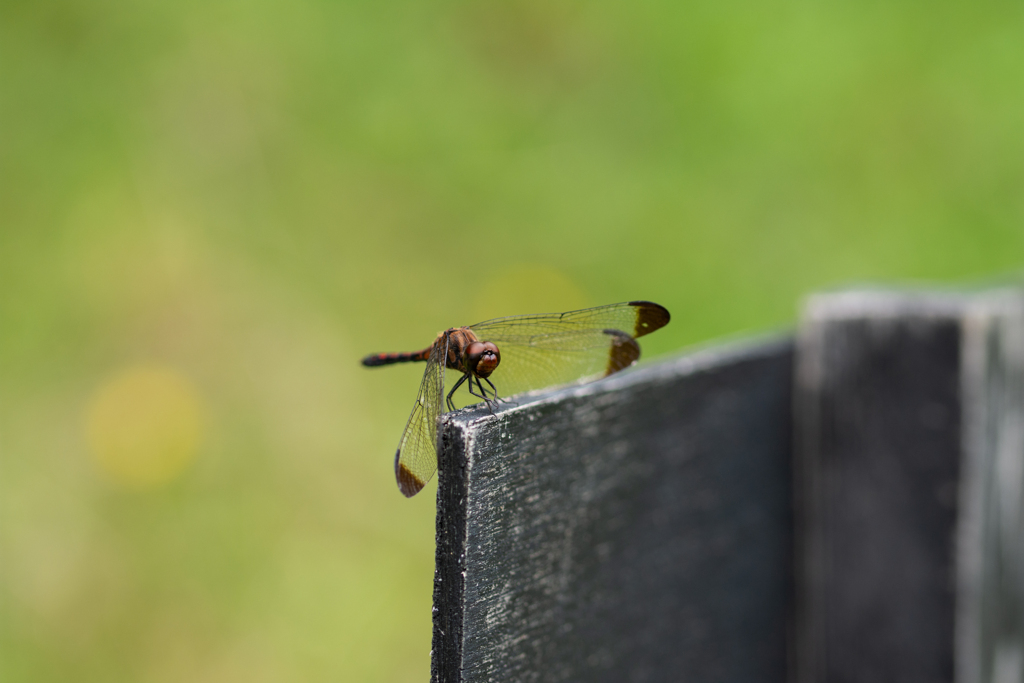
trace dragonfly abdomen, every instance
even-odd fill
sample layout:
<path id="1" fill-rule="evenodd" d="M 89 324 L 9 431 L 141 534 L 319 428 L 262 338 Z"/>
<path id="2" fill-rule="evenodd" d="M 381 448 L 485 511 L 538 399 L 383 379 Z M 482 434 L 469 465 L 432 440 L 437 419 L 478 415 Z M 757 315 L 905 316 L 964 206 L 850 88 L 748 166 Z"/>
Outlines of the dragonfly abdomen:
<path id="1" fill-rule="evenodd" d="M 431 349 L 428 348 L 421 351 L 410 353 L 394 353 L 372 354 L 363 358 L 361 362 L 364 366 L 370 367 L 388 365 L 398 363 L 407 362 L 424 361 L 428 359 Z"/>

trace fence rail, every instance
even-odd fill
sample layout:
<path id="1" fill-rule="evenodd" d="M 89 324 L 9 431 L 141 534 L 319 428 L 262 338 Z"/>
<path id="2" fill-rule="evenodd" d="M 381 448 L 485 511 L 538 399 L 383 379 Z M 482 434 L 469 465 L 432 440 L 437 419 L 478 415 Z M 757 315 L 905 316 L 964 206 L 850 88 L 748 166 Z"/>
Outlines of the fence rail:
<path id="1" fill-rule="evenodd" d="M 1003 290 L 966 295 L 889 292 L 843 292 L 812 297 L 795 339 L 775 338 L 714 348 L 656 363 L 591 385 L 553 391 L 494 412 L 471 409 L 446 416 L 441 433 L 432 679 L 440 683 L 499 681 L 796 681 L 1008 683 L 1024 681 L 1022 516 L 1024 481 L 1024 296 Z"/>

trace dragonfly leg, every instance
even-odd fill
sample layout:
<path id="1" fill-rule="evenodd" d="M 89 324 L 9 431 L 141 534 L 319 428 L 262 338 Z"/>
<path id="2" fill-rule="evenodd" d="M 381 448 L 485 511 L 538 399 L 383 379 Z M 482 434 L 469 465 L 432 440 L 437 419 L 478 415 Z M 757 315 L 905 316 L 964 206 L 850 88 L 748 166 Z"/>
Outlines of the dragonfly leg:
<path id="1" fill-rule="evenodd" d="M 487 396 L 481 394 L 474 391 L 474 381 L 475 377 L 469 376 L 468 388 L 470 394 L 478 398 L 482 399 L 487 400 Z M 478 378 L 477 380 L 478 384 L 479 382 Z"/>
<path id="2" fill-rule="evenodd" d="M 484 397 L 485 402 L 489 413 L 493 416 L 493 404 L 497 402 L 489 398 L 488 398 L 480 377 L 477 377 L 477 385 Z"/>
<path id="3" fill-rule="evenodd" d="M 482 378 L 490 387 L 493 392 L 493 400 L 497 402 L 503 401 L 504 400 L 499 398 L 496 388 L 492 382 L 487 378 Z"/>
<path id="4" fill-rule="evenodd" d="M 449 411 L 454 412 L 455 408 L 453 402 L 453 396 L 455 392 L 464 381 L 470 376 L 464 373 L 461 378 L 457 381 L 447 396 L 447 404 Z M 472 387 L 472 382 L 470 382 L 470 387 Z M 471 393 L 473 391 L 470 389 Z"/>
<path id="5" fill-rule="evenodd" d="M 469 382 L 469 391 L 474 396 L 483 399 L 489 412 L 493 415 L 493 410 L 491 405 L 492 401 L 486 394 L 479 377 L 470 377 Z M 473 380 L 475 379 L 480 392 L 479 394 L 473 391 Z"/>
<path id="6" fill-rule="evenodd" d="M 475 377 L 470 380 L 471 387 L 474 379 L 475 379 L 477 388 L 480 393 L 478 394 L 475 393 L 473 394 L 485 400 L 489 400 L 489 396 L 487 395 L 481 382 L 479 377 Z"/>

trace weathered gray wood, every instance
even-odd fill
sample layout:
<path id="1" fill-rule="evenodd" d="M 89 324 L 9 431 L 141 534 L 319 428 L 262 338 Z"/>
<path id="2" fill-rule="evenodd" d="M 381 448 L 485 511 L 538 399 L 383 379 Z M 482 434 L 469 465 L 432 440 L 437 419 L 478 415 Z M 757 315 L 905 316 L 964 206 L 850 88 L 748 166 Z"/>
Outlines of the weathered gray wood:
<path id="1" fill-rule="evenodd" d="M 962 295 L 850 292 L 814 297 L 807 308 L 798 344 L 797 421 L 798 505 L 797 617 L 799 682 L 1021 682 L 1020 496 L 1024 455 L 1021 297 L 1016 293 Z"/>
<path id="2" fill-rule="evenodd" d="M 705 351 L 611 378 L 598 384 L 550 393 L 493 415 L 472 410 L 448 416 L 443 427 L 438 499 L 433 675 L 434 681 L 723 681 L 1024 683 L 1024 295 L 1016 290 L 966 295 L 853 292 L 815 296 L 808 305 L 795 352 L 785 340 Z M 795 621 L 795 638 L 787 638 L 789 616 Z"/>
<path id="3" fill-rule="evenodd" d="M 583 681 L 782 681 L 786 680 L 787 614 L 792 597 L 791 434 L 792 343 L 782 340 L 707 351 L 664 362 L 587 386 L 564 390 L 495 413 L 464 411 L 447 417 L 442 432 L 438 500 L 433 680 L 440 682 Z"/>
<path id="4" fill-rule="evenodd" d="M 1024 683 L 1024 507 L 1021 502 L 1024 491 L 1024 297 L 1019 291 L 1004 291 L 975 299 L 965 317 L 964 330 L 965 346 L 963 383 L 965 394 L 965 456 L 970 468 L 962 492 L 966 507 L 959 533 L 959 591 L 957 636 L 958 682 Z"/>

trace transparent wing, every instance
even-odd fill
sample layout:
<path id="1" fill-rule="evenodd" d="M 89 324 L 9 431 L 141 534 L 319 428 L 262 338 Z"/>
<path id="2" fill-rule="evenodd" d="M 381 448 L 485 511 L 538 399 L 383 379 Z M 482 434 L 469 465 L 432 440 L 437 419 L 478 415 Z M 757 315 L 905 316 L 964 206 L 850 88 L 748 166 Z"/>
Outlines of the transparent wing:
<path id="1" fill-rule="evenodd" d="M 444 357 L 448 350 L 439 344 L 432 349 L 413 409 L 402 436 L 396 455 L 395 466 L 396 478 L 400 490 L 406 497 L 411 497 L 420 491 L 437 470 L 437 458 L 436 447 L 438 419 L 443 412 L 444 376 Z"/>
<path id="2" fill-rule="evenodd" d="M 534 338 L 547 335 L 562 335 L 574 331 L 612 329 L 621 331 L 634 338 L 648 334 L 666 325 L 670 319 L 668 311 L 660 305 L 645 301 L 633 301 L 562 313 L 514 316 L 494 319 L 470 326 L 481 340 L 513 342 L 527 344 Z"/>
<path id="3" fill-rule="evenodd" d="M 501 398 L 540 388 L 588 381 L 606 376 L 629 366 L 640 357 L 640 349 L 635 340 L 625 333 L 615 330 L 592 330 L 582 329 L 532 336 L 504 336 L 492 339 L 498 345 L 501 356 L 500 364 L 489 377 Z"/>

